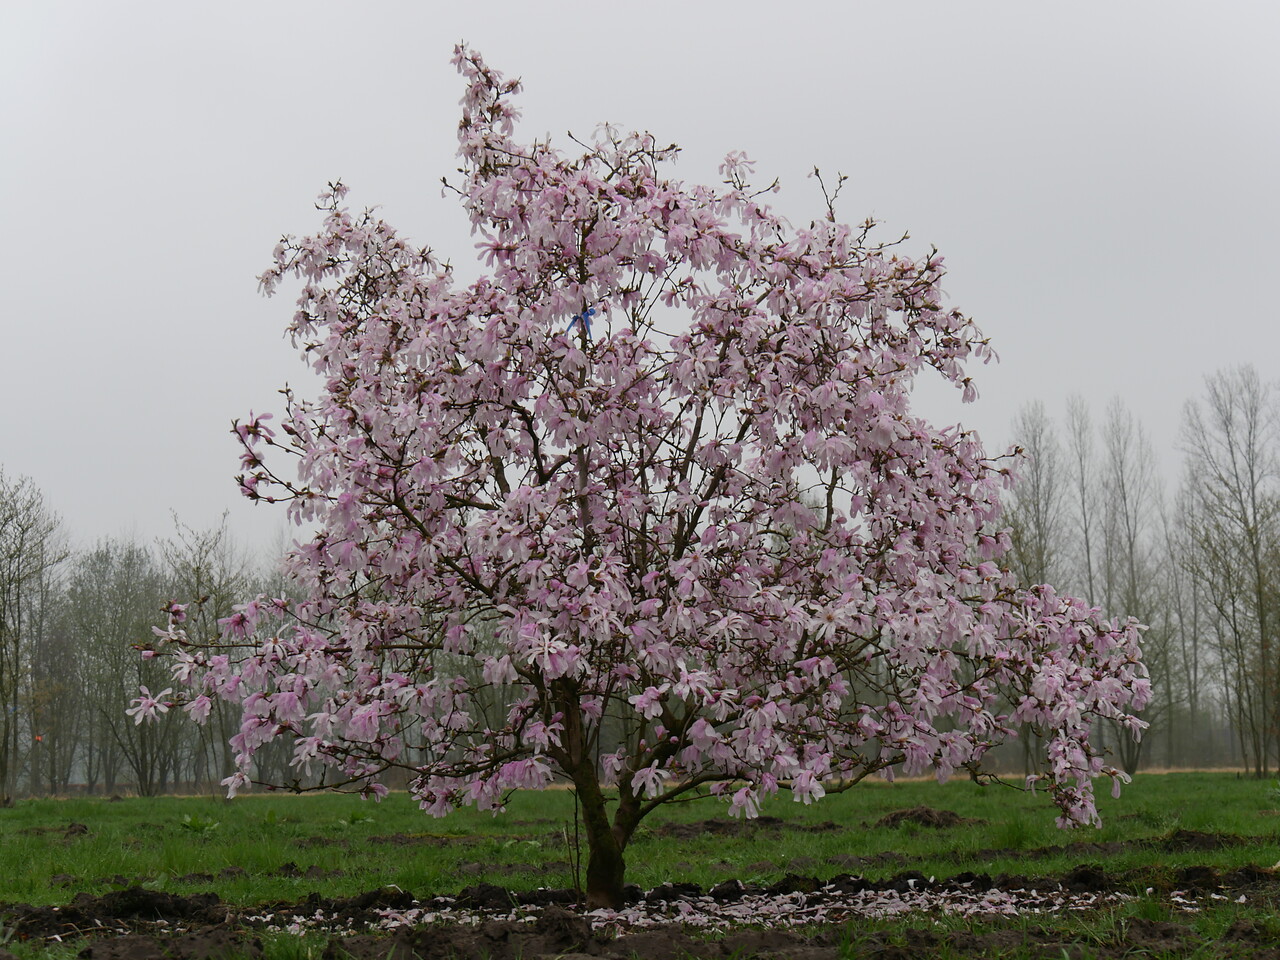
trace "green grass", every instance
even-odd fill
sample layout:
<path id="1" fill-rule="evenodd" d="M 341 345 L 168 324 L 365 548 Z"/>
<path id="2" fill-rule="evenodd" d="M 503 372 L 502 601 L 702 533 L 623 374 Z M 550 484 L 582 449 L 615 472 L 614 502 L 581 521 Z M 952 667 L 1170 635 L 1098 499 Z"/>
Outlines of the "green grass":
<path id="1" fill-rule="evenodd" d="M 421 896 L 452 893 L 482 880 L 513 888 L 573 885 L 573 800 L 569 791 L 517 794 L 504 816 L 464 810 L 442 820 L 428 819 L 402 794 L 377 804 L 342 795 L 248 795 L 230 802 L 205 798 L 31 800 L 0 812 L 0 902 L 63 903 L 79 892 L 98 894 L 138 881 L 175 892 L 215 891 L 226 901 L 241 904 L 302 897 L 311 892 L 341 897 L 392 883 Z M 1058 873 L 1082 862 L 1101 863 L 1111 873 L 1207 864 L 1225 869 L 1247 863 L 1269 866 L 1280 859 L 1280 821 L 1269 786 L 1229 774 L 1140 775 L 1119 800 L 1099 799 L 1105 825 L 1099 830 L 1059 831 L 1046 798 L 974 783 L 867 783 L 808 807 L 781 797 L 765 805 L 763 815 L 784 818 L 790 827 L 724 836 L 711 830 L 666 836 L 670 824 L 699 824 L 725 815 L 714 802 L 674 805 L 645 821 L 628 850 L 629 880 L 647 888 L 672 880 L 688 880 L 708 886 L 730 877 L 767 882 L 789 872 L 826 877 L 849 872 L 884 878 L 909 868 L 941 877 L 965 871 L 1038 875 Z M 1160 838 L 1179 829 L 1252 838 L 1252 842 L 1210 850 L 1173 851 L 1132 843 L 1120 849 L 1069 847 Z M 916 826 L 876 827 L 886 813 L 923 804 L 984 822 L 943 829 Z M 88 833 L 68 832 L 72 823 L 84 824 Z"/>
<path id="2" fill-rule="evenodd" d="M 629 880 L 646 888 L 677 879 L 709 886 L 729 878 L 768 884 L 789 872 L 826 878 L 846 872 L 882 879 L 910 869 L 941 878 L 964 872 L 1056 876 L 1084 862 L 1100 866 L 1139 899 L 1086 914 L 979 921 L 941 916 L 859 922 L 846 930 L 844 951 L 849 957 L 893 943 L 910 952 L 920 929 L 959 936 L 1014 930 L 1046 930 L 1083 958 L 1113 954 L 1129 922 L 1152 921 L 1186 924 L 1208 945 L 1241 919 L 1280 936 L 1272 902 L 1212 902 L 1199 914 L 1176 913 L 1165 898 L 1182 866 L 1205 865 L 1224 870 L 1250 863 L 1269 868 L 1280 859 L 1280 799 L 1268 783 L 1219 773 L 1140 775 L 1119 800 L 1100 798 L 1104 827 L 1062 832 L 1045 797 L 966 781 L 867 783 L 808 807 L 781 797 L 766 804 L 761 814 L 785 820 L 784 826 L 722 834 L 710 821 L 729 822 L 715 802 L 672 805 L 645 822 L 628 849 Z M 174 893 L 216 892 L 225 902 L 245 906 L 274 901 L 300 901 L 313 892 L 328 897 L 350 896 L 391 883 L 423 899 L 485 881 L 514 889 L 573 885 L 574 809 L 572 793 L 557 790 L 516 795 L 504 816 L 465 810 L 439 821 L 427 817 L 403 794 L 378 804 L 343 795 L 250 794 L 230 802 L 208 798 L 31 800 L 0 811 L 0 902 L 64 904 L 80 892 L 96 895 L 137 883 Z M 954 812 L 974 822 L 944 829 L 876 826 L 884 814 L 921 805 Z M 324 952 L 325 937 L 264 937 L 268 960 L 309 960 Z M 1221 835 L 1228 841 L 1216 849 L 1167 849 L 1163 841 L 1179 830 Z M 7 944 L 23 960 L 59 960 L 75 947 Z M 1046 956 L 1040 946 L 993 949 L 993 957 Z M 1179 956 L 1221 956 L 1205 945 Z M 948 956 L 945 942 L 933 955 Z"/>

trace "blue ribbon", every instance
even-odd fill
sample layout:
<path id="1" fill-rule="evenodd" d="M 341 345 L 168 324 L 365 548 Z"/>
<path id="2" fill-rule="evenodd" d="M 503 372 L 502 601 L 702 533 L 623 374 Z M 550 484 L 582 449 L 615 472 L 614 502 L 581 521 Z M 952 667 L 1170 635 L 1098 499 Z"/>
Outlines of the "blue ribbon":
<path id="1" fill-rule="evenodd" d="M 596 314 L 595 308 L 588 308 L 584 313 L 573 316 L 566 330 L 566 334 L 570 333 L 580 320 L 584 325 L 588 340 L 591 336 L 591 323 L 590 318 Z"/>

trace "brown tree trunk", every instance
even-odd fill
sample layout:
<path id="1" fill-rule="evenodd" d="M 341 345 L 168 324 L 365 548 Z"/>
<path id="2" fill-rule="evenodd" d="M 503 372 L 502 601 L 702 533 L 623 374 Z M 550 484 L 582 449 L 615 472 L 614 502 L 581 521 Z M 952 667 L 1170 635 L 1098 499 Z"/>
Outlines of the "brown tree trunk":
<path id="1" fill-rule="evenodd" d="M 607 829 L 602 836 L 588 829 L 588 841 L 589 849 L 586 876 L 587 909 L 607 908 L 617 910 L 624 906 L 623 892 L 625 873 L 625 861 L 623 855 L 623 847 L 619 845 L 612 829 Z"/>
<path id="2" fill-rule="evenodd" d="M 624 906 L 625 861 L 623 853 L 640 819 L 638 805 L 633 797 L 625 796 L 619 800 L 619 806 L 611 824 L 604 794 L 596 778 L 593 765 L 582 764 L 575 779 L 588 845 L 588 855 L 585 890 L 588 909 L 606 908 L 618 910 Z"/>

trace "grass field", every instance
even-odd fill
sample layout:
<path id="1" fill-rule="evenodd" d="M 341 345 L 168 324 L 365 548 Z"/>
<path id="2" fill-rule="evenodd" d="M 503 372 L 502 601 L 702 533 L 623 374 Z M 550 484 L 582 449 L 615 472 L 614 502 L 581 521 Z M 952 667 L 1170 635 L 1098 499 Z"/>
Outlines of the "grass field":
<path id="1" fill-rule="evenodd" d="M 507 813 L 497 817 L 465 810 L 443 820 L 428 819 L 402 794 L 377 804 L 342 795 L 245 795 L 231 802 L 210 798 L 32 800 L 0 812 L 0 903 L 65 904 L 78 893 L 99 894 L 135 885 L 182 894 L 210 891 L 237 905 L 303 900 L 310 892 L 338 898 L 393 884 L 421 898 L 452 893 L 483 881 L 512 889 L 574 886 L 574 805 L 569 791 L 516 795 Z M 1148 884 L 1189 866 L 1210 866 L 1222 872 L 1248 863 L 1269 868 L 1280 859 L 1280 798 L 1274 784 L 1214 772 L 1139 775 L 1119 800 L 1099 799 L 1105 826 L 1099 830 L 1059 831 L 1047 798 L 969 782 L 868 783 L 808 807 L 779 798 L 764 807 L 764 825 L 736 825 L 714 804 L 673 805 L 646 821 L 627 853 L 628 879 L 646 889 L 674 880 L 709 887 L 728 878 L 768 884 L 789 873 L 825 878 L 852 873 L 878 880 L 910 870 L 943 878 L 966 871 L 1053 877 L 1082 864 L 1097 864 L 1113 876 L 1131 875 L 1137 901 L 1125 907 L 1125 915 L 1169 919 L 1169 905 L 1141 899 Z M 1244 915 L 1262 922 L 1259 906 L 1225 904 L 1185 919 L 1209 936 Z M 877 825 L 883 816 L 922 805 L 954 813 L 969 822 L 938 828 L 908 820 L 896 826 Z"/>

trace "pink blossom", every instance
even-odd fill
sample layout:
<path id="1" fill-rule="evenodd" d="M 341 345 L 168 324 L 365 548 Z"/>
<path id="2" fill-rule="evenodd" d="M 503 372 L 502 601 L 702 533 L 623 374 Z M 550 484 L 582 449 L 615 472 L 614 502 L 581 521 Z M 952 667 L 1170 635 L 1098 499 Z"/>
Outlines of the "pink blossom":
<path id="1" fill-rule="evenodd" d="M 798 773 L 792 782 L 791 791 L 794 799 L 807 805 L 821 799 L 826 793 L 821 783 L 812 772 L 805 770 Z"/>
<path id="2" fill-rule="evenodd" d="M 240 790 L 247 788 L 250 784 L 247 774 L 242 771 L 238 771 L 220 782 L 227 788 L 227 795 L 228 799 L 234 798 Z"/>
<path id="3" fill-rule="evenodd" d="M 486 682 L 496 684 L 509 684 L 517 680 L 517 674 L 513 666 L 510 656 L 505 655 L 499 658 L 487 658 L 484 662 L 482 675 Z"/>
<path id="4" fill-rule="evenodd" d="M 759 798 L 755 790 L 749 786 L 741 788 L 733 793 L 729 808 L 730 815 L 736 817 L 741 816 L 747 819 L 753 819 L 759 816 Z"/>
<path id="5" fill-rule="evenodd" d="M 139 687 L 141 695 L 131 701 L 131 707 L 125 710 L 126 715 L 132 716 L 136 725 L 141 725 L 144 721 L 158 718 L 169 710 L 170 704 L 163 700 L 174 692 L 170 687 L 153 696 L 145 685 Z"/>
<path id="6" fill-rule="evenodd" d="M 658 687 L 648 687 L 641 693 L 628 698 L 628 701 L 642 717 L 652 719 L 662 715 L 662 698 L 670 687 L 670 683 L 665 683 Z"/>
<path id="7" fill-rule="evenodd" d="M 654 763 L 638 771 L 632 776 L 630 784 L 632 789 L 639 791 L 646 797 L 654 797 L 661 793 L 664 787 L 662 772 L 659 768 L 658 764 Z"/>

